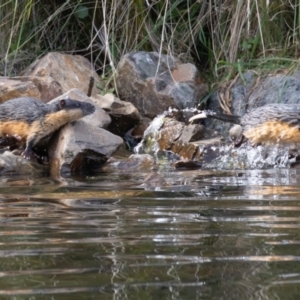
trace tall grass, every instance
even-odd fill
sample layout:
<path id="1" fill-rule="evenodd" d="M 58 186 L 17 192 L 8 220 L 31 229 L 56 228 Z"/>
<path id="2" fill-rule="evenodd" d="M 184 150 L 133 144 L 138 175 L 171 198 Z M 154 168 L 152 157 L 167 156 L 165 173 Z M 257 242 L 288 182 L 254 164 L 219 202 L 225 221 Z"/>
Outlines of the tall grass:
<path id="1" fill-rule="evenodd" d="M 272 63 L 276 62 L 280 65 L 298 61 L 299 52 L 300 16 L 300 2 L 295 0 L 178 0 L 155 1 L 145 0 L 101 0 L 63 1 L 3 0 L 0 4 L 0 75 L 11 76 L 16 75 L 32 61 L 50 51 L 63 51 L 68 53 L 81 54 L 90 59 L 100 73 L 107 78 L 113 75 L 120 59 L 126 52 L 142 50 L 154 51 L 179 57 L 182 61 L 195 63 L 215 80 L 227 73 L 232 75 L 249 67 L 261 67 L 262 62 L 267 63 L 272 57 Z"/>

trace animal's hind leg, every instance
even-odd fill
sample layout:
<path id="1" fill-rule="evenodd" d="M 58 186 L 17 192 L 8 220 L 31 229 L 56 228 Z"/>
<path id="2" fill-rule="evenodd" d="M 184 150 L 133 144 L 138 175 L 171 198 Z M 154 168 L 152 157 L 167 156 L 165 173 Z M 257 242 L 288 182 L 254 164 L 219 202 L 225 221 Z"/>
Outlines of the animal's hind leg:
<path id="1" fill-rule="evenodd" d="M 41 155 L 35 152 L 35 150 L 33 150 L 33 147 L 40 141 L 40 137 L 37 138 L 36 136 L 32 136 L 28 138 L 24 152 L 22 154 L 24 158 L 28 160 L 32 160 L 42 164 L 48 163 L 48 156 L 46 155 Z"/>
<path id="2" fill-rule="evenodd" d="M 25 150 L 24 151 L 22 154 L 24 157 L 25 158 L 29 160 L 30 160 L 32 152 L 32 147 L 33 147 L 35 143 L 34 144 L 34 140 L 30 140 L 32 141 L 27 141 Z"/>
<path id="3" fill-rule="evenodd" d="M 34 135 L 27 137 L 26 147 L 23 153 L 22 154 L 26 159 L 30 160 L 32 153 L 33 155 L 32 148 L 39 142 L 40 138 L 39 138 L 35 135 Z"/>

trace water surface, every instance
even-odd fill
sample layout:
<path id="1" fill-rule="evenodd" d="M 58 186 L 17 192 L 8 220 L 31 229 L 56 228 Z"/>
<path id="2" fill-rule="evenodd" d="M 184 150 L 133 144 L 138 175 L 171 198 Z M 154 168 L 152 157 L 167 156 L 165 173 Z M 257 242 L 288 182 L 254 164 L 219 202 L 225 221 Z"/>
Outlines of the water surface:
<path id="1" fill-rule="evenodd" d="M 300 171 L 295 169 L 274 169 L 270 170 L 234 171 L 160 171 L 157 182 L 144 184 L 144 179 L 148 174 L 140 172 L 122 173 L 109 173 L 63 180 L 59 182 L 46 178 L 2 177 L 0 183 L 0 298 L 7 299 L 299 299 L 300 288 Z"/>

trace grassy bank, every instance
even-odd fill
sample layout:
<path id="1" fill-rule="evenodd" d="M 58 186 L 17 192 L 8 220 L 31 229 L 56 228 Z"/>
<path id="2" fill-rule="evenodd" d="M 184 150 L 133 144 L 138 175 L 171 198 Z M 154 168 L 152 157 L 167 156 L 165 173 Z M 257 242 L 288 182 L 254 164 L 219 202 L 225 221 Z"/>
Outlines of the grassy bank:
<path id="1" fill-rule="evenodd" d="M 185 62 L 193 62 L 214 81 L 218 81 L 225 77 L 232 77 L 237 73 L 250 68 L 269 68 L 275 70 L 288 67 L 298 67 L 300 22 L 300 2 L 295 0 L 226 0 L 174 0 L 161 1 L 143 0 L 59 1 L 5 0 L 0 3 L 0 75 L 15 76 L 32 61 L 50 51 L 60 51 L 83 55 L 90 59 L 99 73 L 106 77 L 112 76 L 123 53 L 137 50 L 156 51 L 178 57 Z"/>

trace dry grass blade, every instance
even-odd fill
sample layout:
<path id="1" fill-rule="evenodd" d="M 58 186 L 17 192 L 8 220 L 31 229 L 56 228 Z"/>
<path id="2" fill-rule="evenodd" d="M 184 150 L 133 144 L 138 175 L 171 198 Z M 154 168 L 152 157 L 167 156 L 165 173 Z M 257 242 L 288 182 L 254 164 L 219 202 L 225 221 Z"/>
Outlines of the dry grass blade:
<path id="1" fill-rule="evenodd" d="M 0 3 L 0 75 L 14 75 L 33 60 L 50 51 L 60 51 L 83 54 L 91 60 L 99 73 L 106 77 L 112 77 L 116 71 L 117 65 L 124 54 L 133 51 L 156 51 L 178 57 L 184 62 L 192 62 L 206 69 L 212 80 L 224 75 L 234 76 L 244 70 L 236 68 L 250 61 L 260 67 L 260 59 L 271 57 L 286 58 L 297 57 L 299 52 L 300 14 L 300 2 L 295 0 L 254 1 L 232 0 L 217 1 L 209 0 L 176 0 L 172 1 L 116 0 L 60 1 L 7 0 Z"/>

